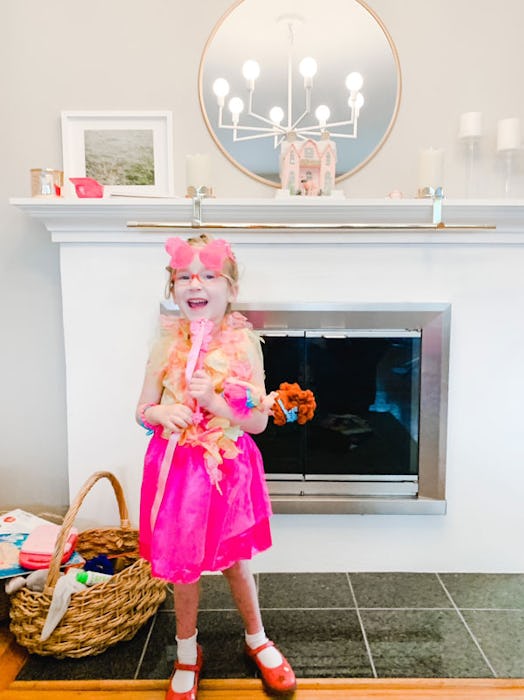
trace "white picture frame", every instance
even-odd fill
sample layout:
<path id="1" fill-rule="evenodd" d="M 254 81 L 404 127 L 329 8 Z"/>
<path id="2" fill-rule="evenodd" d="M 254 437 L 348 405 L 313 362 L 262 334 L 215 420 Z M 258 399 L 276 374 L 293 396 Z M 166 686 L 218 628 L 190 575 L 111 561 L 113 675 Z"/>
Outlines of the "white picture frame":
<path id="1" fill-rule="evenodd" d="M 104 185 L 104 195 L 155 196 L 173 196 L 173 162 L 172 111 L 61 111 L 61 117 L 64 180 L 70 191 L 75 191 L 68 179 L 72 177 L 91 177 Z"/>

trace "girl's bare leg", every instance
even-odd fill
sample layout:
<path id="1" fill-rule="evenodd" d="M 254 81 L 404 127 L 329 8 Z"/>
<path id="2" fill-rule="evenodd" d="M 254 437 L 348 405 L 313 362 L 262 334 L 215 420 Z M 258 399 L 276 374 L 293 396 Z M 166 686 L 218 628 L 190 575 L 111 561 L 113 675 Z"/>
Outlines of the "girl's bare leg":
<path id="1" fill-rule="evenodd" d="M 228 581 L 234 601 L 244 622 L 245 627 L 247 634 L 254 634 L 260 632 L 263 628 L 255 581 L 253 576 L 246 561 L 240 561 L 222 572 Z"/>
<path id="2" fill-rule="evenodd" d="M 223 572 L 229 583 L 233 598 L 245 625 L 245 638 L 248 649 L 255 650 L 265 645 L 268 641 L 263 627 L 255 581 L 246 561 L 240 561 Z M 293 671 L 286 660 L 275 646 L 268 646 L 258 651 L 255 657 L 265 683 L 269 688 L 277 692 L 288 692 L 296 688 L 296 680 Z"/>
<path id="3" fill-rule="evenodd" d="M 240 561 L 223 572 L 228 580 L 234 600 L 244 622 L 246 635 L 246 643 L 252 648 L 257 648 L 267 641 L 261 616 L 255 581 L 247 561 Z M 282 663 L 281 653 L 274 647 L 260 651 L 260 657 L 269 667 L 276 667 Z"/>
<path id="4" fill-rule="evenodd" d="M 199 601 L 199 582 L 189 584 L 173 584 L 176 626 L 177 658 L 180 663 L 194 665 L 197 660 L 197 631 L 196 627 Z M 177 669 L 171 680 L 171 687 L 167 697 L 174 697 L 172 693 L 188 693 L 195 683 L 195 675 L 193 671 Z"/>
<path id="5" fill-rule="evenodd" d="M 194 635 L 196 631 L 197 620 L 199 600 L 199 582 L 188 584 L 173 584 L 174 594 L 174 603 L 176 623 L 176 629 L 177 637 L 183 639 L 188 638 Z"/>

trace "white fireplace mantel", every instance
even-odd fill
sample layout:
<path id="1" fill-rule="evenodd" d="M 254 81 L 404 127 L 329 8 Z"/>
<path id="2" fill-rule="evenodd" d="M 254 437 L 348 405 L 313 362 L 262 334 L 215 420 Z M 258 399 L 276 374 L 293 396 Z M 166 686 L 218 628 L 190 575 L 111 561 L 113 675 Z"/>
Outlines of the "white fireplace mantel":
<path id="1" fill-rule="evenodd" d="M 402 243 L 417 244 L 520 244 L 524 242 L 524 200 L 442 200 L 442 217 L 447 229 L 416 229 L 419 224 L 431 225 L 433 208 L 430 199 L 331 199 L 294 197 L 287 199 L 205 199 L 202 204 L 202 228 L 207 223 L 298 224 L 315 228 L 286 230 L 260 230 L 222 229 L 232 241 L 239 240 L 246 244 L 263 242 L 282 243 L 299 242 L 304 243 L 316 241 L 323 224 L 377 225 L 377 229 L 322 230 L 322 241 L 326 243 L 342 242 L 360 244 Z M 185 198 L 114 198 L 99 199 L 12 198 L 11 203 L 31 216 L 43 222 L 52 235 L 52 240 L 59 243 L 76 242 L 143 243 L 146 236 L 152 243 L 164 240 L 169 229 L 152 227 L 140 229 L 127 227 L 130 222 L 168 223 L 187 224 L 189 230 L 193 212 L 192 200 Z"/>
<path id="2" fill-rule="evenodd" d="M 303 224 L 303 229 L 217 229 L 212 232 L 233 242 L 241 268 L 240 301 L 247 304 L 315 304 L 366 305 L 443 303 L 451 305 L 445 515 L 275 515 L 273 520 L 274 548 L 257 558 L 254 566 L 263 571 L 524 571 L 522 494 L 524 490 L 522 416 L 524 325 L 524 200 L 443 200 L 442 218 L 448 228 L 435 230 L 416 228 L 433 220 L 431 200 L 349 199 L 211 199 L 203 201 L 202 222 Z M 131 518 L 136 522 L 141 468 L 147 437 L 134 425 L 133 414 L 165 284 L 165 238 L 184 229 L 128 228 L 128 222 L 189 224 L 193 210 L 192 200 L 114 198 L 100 200 L 15 198 L 10 203 L 42 223 L 59 245 L 66 367 L 69 486 L 72 499 L 90 473 L 101 468 L 112 470 L 122 482 L 129 501 Z M 378 224 L 377 229 L 322 230 L 326 223 Z M 95 503 L 89 515 L 106 524 L 113 504 Z M 449 228 L 453 225 L 474 225 L 480 228 Z"/>

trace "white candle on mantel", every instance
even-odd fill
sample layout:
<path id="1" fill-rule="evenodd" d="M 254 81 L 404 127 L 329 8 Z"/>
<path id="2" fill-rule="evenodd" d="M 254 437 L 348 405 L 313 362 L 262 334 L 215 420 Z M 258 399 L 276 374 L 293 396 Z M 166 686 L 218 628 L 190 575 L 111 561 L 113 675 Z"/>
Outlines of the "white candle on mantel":
<path id="1" fill-rule="evenodd" d="M 460 119 L 459 138 L 479 138 L 482 134 L 482 114 L 479 112 L 469 112 L 461 115 Z"/>
<path id="2" fill-rule="evenodd" d="M 427 187 L 431 187 L 435 188 L 443 185 L 443 153 L 442 149 L 428 148 L 420 151 L 419 162 L 419 190 Z"/>
<path id="3" fill-rule="evenodd" d="M 211 187 L 211 171 L 210 154 L 195 154 L 186 156 L 186 187 L 192 186 L 198 189 L 198 188 L 203 186 L 207 187 Z"/>
<path id="4" fill-rule="evenodd" d="M 506 151 L 519 149 L 521 145 L 521 133 L 520 122 L 518 118 L 506 118 L 498 121 L 497 136 L 497 151 Z"/>

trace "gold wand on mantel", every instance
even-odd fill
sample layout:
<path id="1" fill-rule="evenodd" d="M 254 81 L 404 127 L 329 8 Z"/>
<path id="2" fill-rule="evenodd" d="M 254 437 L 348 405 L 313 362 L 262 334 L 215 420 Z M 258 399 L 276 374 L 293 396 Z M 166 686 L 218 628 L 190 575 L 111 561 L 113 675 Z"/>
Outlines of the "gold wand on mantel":
<path id="1" fill-rule="evenodd" d="M 436 223 L 299 223 L 257 223 L 235 222 L 212 222 L 204 223 L 200 221 L 182 222 L 150 222 L 130 221 L 125 225 L 129 228 L 146 229 L 229 229 L 256 230 L 335 230 L 344 231 L 359 230 L 392 231 L 399 230 L 403 231 L 412 230 L 495 230 L 497 225 L 485 224 L 446 224 L 442 222 Z"/>

